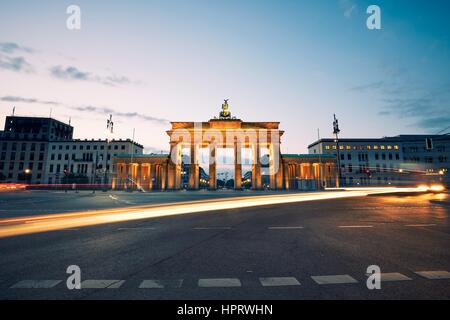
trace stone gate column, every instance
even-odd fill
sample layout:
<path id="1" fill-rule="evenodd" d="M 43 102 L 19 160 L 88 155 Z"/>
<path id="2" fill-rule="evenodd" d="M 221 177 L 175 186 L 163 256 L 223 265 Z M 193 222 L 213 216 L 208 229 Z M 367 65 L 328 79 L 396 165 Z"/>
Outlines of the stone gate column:
<path id="1" fill-rule="evenodd" d="M 213 142 L 209 144 L 209 189 L 212 190 L 216 190 L 217 186 L 216 171 L 216 144 L 213 140 Z"/>
<path id="2" fill-rule="evenodd" d="M 252 189 L 256 190 L 260 190 L 261 188 L 261 171 L 260 154 L 260 150 L 259 141 L 252 145 Z"/>
<path id="3" fill-rule="evenodd" d="M 242 186 L 242 147 L 240 142 L 236 141 L 234 143 L 234 188 L 237 190 L 241 190 Z"/>
<path id="4" fill-rule="evenodd" d="M 198 190 L 199 188 L 199 163 L 198 159 L 199 155 L 199 145 L 194 143 L 191 144 L 190 151 L 190 160 L 189 183 L 189 188 L 192 190 Z"/>

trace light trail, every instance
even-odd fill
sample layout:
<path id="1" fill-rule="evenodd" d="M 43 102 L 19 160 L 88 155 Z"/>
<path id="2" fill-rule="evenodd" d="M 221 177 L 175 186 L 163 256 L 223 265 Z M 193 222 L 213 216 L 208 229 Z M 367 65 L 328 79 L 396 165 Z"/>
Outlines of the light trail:
<path id="1" fill-rule="evenodd" d="M 344 191 L 329 191 L 319 192 L 240 197 L 208 200 L 201 200 L 158 205 L 135 206 L 124 208 L 118 208 L 60 214 L 52 214 L 23 217 L 4 219 L 0 219 L 0 238 L 43 232 L 91 226 L 96 225 L 129 221 L 172 216 L 180 215 L 184 214 L 227 210 L 234 209 L 311 201 L 355 197 L 361 197 L 374 194 L 401 193 L 422 193 L 425 191 L 420 188 L 402 188 L 391 187 L 387 188 L 358 188 L 353 190 L 347 189 Z"/>

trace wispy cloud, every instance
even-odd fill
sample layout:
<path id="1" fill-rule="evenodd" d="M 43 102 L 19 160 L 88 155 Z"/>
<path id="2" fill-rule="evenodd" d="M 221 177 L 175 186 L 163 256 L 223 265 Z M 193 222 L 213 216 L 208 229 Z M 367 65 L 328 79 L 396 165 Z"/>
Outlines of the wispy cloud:
<path id="1" fill-rule="evenodd" d="M 352 18 L 351 17 L 356 10 L 357 9 L 357 5 L 351 0 L 339 0 L 339 4 L 343 12 L 344 17 L 348 18 Z"/>
<path id="2" fill-rule="evenodd" d="M 0 98 L 0 101 L 9 102 L 26 103 L 31 104 L 35 104 L 56 105 L 61 105 L 61 103 L 53 101 L 37 100 L 39 99 L 31 98 L 26 98 L 15 96 L 4 96 Z"/>
<path id="3" fill-rule="evenodd" d="M 22 46 L 16 43 L 12 42 L 0 42 L 0 52 L 6 53 L 9 54 L 15 53 L 16 51 L 29 53 L 33 53 L 34 51 L 33 49 L 28 47 Z"/>
<path id="4" fill-rule="evenodd" d="M 168 124 L 170 121 L 166 119 L 154 117 L 148 115 L 135 112 L 118 112 L 110 108 L 106 107 L 84 106 L 82 107 L 73 107 L 73 109 L 78 111 L 85 112 L 93 112 L 103 114 L 114 114 L 115 116 L 127 118 L 136 118 L 147 121 L 157 122 L 163 124 Z"/>
<path id="5" fill-rule="evenodd" d="M 107 107 L 85 106 L 70 106 L 66 104 L 56 101 L 51 101 L 33 98 L 14 96 L 0 96 L 0 101 L 7 102 L 17 103 L 36 104 L 41 104 L 48 105 L 59 106 L 79 112 L 84 112 L 102 114 L 112 114 L 116 117 L 125 118 L 131 118 L 163 124 L 168 124 L 170 121 L 166 119 L 152 116 L 136 112 L 120 112 L 112 108 Z"/>
<path id="6" fill-rule="evenodd" d="M 12 57 L 0 54 L 0 68 L 12 71 L 29 73 L 33 72 L 33 68 L 30 63 L 28 63 L 26 59 L 23 57 Z"/>
<path id="7" fill-rule="evenodd" d="M 127 77 L 114 75 L 104 76 L 97 75 L 91 72 L 82 71 L 78 68 L 74 66 L 68 66 L 64 67 L 59 65 L 50 68 L 50 74 L 55 78 L 66 80 L 86 81 L 97 82 L 102 84 L 111 86 L 129 84 L 133 82 Z"/>

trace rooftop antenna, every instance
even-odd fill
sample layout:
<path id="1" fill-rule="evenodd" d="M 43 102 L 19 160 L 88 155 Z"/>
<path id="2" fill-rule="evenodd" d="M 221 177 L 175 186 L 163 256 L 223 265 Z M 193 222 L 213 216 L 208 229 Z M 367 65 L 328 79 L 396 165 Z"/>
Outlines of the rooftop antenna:
<path id="1" fill-rule="evenodd" d="M 71 124 L 71 117 L 69 117 L 69 122 L 68 123 L 70 127 Z"/>
<path id="2" fill-rule="evenodd" d="M 14 105 L 12 112 L 12 116 L 16 115 L 15 114 L 15 107 Z"/>

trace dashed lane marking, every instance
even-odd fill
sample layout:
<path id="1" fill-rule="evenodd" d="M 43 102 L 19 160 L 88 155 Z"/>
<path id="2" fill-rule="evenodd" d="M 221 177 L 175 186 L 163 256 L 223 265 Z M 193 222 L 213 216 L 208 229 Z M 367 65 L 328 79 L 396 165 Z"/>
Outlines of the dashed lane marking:
<path id="1" fill-rule="evenodd" d="M 446 271 L 442 271 L 440 270 L 438 271 L 422 271 L 414 272 L 417 274 L 427 279 L 435 280 L 438 279 L 450 279 L 450 272 Z"/>
<path id="2" fill-rule="evenodd" d="M 294 277 L 266 277 L 264 278 L 259 278 L 261 285 L 265 287 L 276 286 L 296 286 L 300 285 L 300 282 Z"/>
<path id="3" fill-rule="evenodd" d="M 192 229 L 197 230 L 228 230 L 232 228 L 230 227 L 195 227 Z"/>
<path id="4" fill-rule="evenodd" d="M 237 278 L 212 278 L 208 279 L 199 279 L 198 282 L 198 286 L 201 287 L 241 287 L 241 281 Z"/>
<path id="5" fill-rule="evenodd" d="M 178 279 L 176 280 L 143 280 L 139 287 L 139 288 L 144 289 L 154 289 L 173 288 L 178 288 L 182 287 L 183 279 Z"/>
<path id="6" fill-rule="evenodd" d="M 338 228 L 371 228 L 374 226 L 370 225 L 340 225 L 342 226 L 338 226 Z"/>
<path id="7" fill-rule="evenodd" d="M 157 228 L 151 227 L 125 227 L 121 228 L 116 229 L 118 230 L 154 230 Z"/>
<path id="8" fill-rule="evenodd" d="M 103 288 L 114 289 L 120 288 L 125 281 L 126 280 L 83 280 L 81 284 L 81 288 L 84 289 L 99 289 Z"/>
<path id="9" fill-rule="evenodd" d="M 16 289 L 16 288 L 27 289 L 43 289 L 52 288 L 62 282 L 62 280 L 23 280 L 11 286 L 11 288 Z"/>
<path id="10" fill-rule="evenodd" d="M 305 227 L 299 226 L 274 226 L 272 227 L 268 227 L 268 229 L 273 230 L 285 230 L 298 229 L 302 229 Z"/>
<path id="11" fill-rule="evenodd" d="M 409 224 L 404 226 L 408 227 L 423 227 L 436 226 L 436 224 Z"/>
<path id="12" fill-rule="evenodd" d="M 321 285 L 336 284 L 340 284 L 357 283 L 358 281 L 352 277 L 348 275 L 329 275 L 327 276 L 314 276 L 310 277 L 318 284 Z"/>

